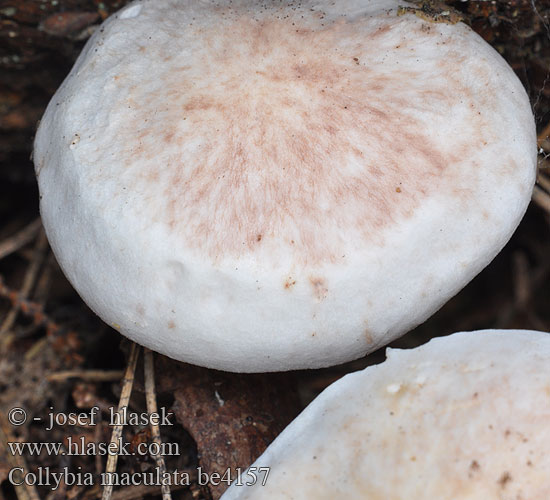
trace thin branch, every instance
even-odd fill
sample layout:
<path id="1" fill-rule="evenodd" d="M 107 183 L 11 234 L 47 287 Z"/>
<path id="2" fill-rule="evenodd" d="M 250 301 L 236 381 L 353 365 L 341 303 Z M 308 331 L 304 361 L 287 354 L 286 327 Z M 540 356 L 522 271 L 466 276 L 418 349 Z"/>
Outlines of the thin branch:
<path id="1" fill-rule="evenodd" d="M 11 431 L 9 422 L 3 412 L 0 412 L 0 446 L 5 447 L 5 454 L 11 467 L 23 469 L 23 474 L 28 472 L 29 468 L 23 455 L 17 454 L 12 454 L 6 444 L 17 440 Z M 18 500 L 41 500 L 34 485 L 24 482 L 22 485 L 14 487 Z"/>
<path id="2" fill-rule="evenodd" d="M 64 371 L 56 372 L 47 376 L 47 381 L 54 382 L 64 381 L 70 378 L 77 378 L 88 381 L 96 382 L 115 381 L 120 380 L 123 376 L 125 372 L 118 370 L 68 370 Z"/>
<path id="3" fill-rule="evenodd" d="M 550 213 L 550 194 L 547 193 L 538 186 L 535 186 L 533 191 L 532 200 L 543 209 L 549 213 Z"/>
<path id="4" fill-rule="evenodd" d="M 13 308 L 18 310 L 26 316 L 31 318 L 33 322 L 36 326 L 44 326 L 49 337 L 54 335 L 62 329 L 61 326 L 47 316 L 44 312 L 42 304 L 25 299 L 21 293 L 6 286 L 3 280 L 2 276 L 0 276 L 0 297 L 3 297 L 7 299 L 11 302 Z"/>
<path id="5" fill-rule="evenodd" d="M 122 389 L 118 409 L 119 415 L 125 407 L 127 409 L 132 389 L 135 375 L 135 371 L 139 353 L 139 346 L 133 342 L 123 381 Z M 110 447 L 116 448 L 122 435 L 123 423 L 119 422 L 114 428 L 111 436 Z M 109 454 L 106 467 L 106 476 L 107 478 L 116 471 L 118 456 L 117 454 Z M 108 483 L 103 488 L 102 500 L 110 500 L 113 489 L 113 485 Z"/>
<path id="6" fill-rule="evenodd" d="M 550 192 L 550 178 L 545 175 L 541 172 L 537 177 L 537 184 L 541 186 L 546 191 Z"/>
<path id="7" fill-rule="evenodd" d="M 537 140 L 538 147 L 540 148 L 547 149 L 544 147 L 546 142 L 550 140 L 550 122 L 549 122 L 538 135 Z"/>
<path id="8" fill-rule="evenodd" d="M 102 438 L 103 434 L 102 415 L 99 411 L 98 418 L 99 420 L 97 424 L 94 429 L 94 439 L 95 443 L 100 443 L 104 440 Z M 98 478 L 101 474 L 103 468 L 102 457 L 101 453 L 96 453 L 94 459 L 96 476 L 97 474 Z"/>
<path id="9" fill-rule="evenodd" d="M 39 302 L 43 304 L 47 303 L 48 295 L 50 291 L 53 273 L 56 266 L 54 256 L 52 252 L 49 252 L 47 256 L 44 264 L 43 269 L 39 278 L 36 285 L 33 296 L 34 300 Z"/>
<path id="10" fill-rule="evenodd" d="M 36 282 L 37 277 L 44 261 L 46 252 L 48 248 L 48 242 L 46 237 L 44 231 L 41 231 L 34 249 L 34 257 L 26 271 L 21 289 L 19 293 L 20 298 L 26 299 L 30 293 Z M 12 308 L 0 327 L 0 335 L 4 334 L 11 329 L 16 320 L 19 308 L 13 305 Z"/>
<path id="11" fill-rule="evenodd" d="M 130 486 L 122 489 L 114 493 L 111 500 L 130 500 L 141 499 L 146 496 L 152 495 L 158 495 L 160 487 L 156 485 L 149 486 L 143 485 L 137 486 Z M 177 484 L 172 486 L 172 490 L 179 490 L 190 487 L 185 484 Z"/>
<path id="12" fill-rule="evenodd" d="M 41 226 L 41 221 L 39 217 L 30 223 L 25 227 L 10 237 L 1 242 L 0 243 L 0 260 L 15 252 L 33 240 Z"/>
<path id="13" fill-rule="evenodd" d="M 144 348 L 144 364 L 145 386 L 147 410 L 149 415 L 158 414 L 155 386 L 154 373 L 154 365 L 153 352 L 147 348 Z M 151 429 L 152 441 L 157 444 L 158 453 L 153 456 L 159 470 L 160 476 L 166 472 L 166 467 L 163 456 L 160 452 L 162 443 L 161 439 L 159 426 L 155 419 L 151 419 L 150 423 Z M 171 500 L 170 487 L 163 482 L 161 486 L 162 496 L 162 500 Z"/>

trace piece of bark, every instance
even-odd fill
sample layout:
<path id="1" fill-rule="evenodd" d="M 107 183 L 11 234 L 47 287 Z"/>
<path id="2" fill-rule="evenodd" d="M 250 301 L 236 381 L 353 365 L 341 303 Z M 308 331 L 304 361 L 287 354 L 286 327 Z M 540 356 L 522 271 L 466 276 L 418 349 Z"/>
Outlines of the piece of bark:
<path id="1" fill-rule="evenodd" d="M 196 441 L 201 469 L 210 478 L 214 472 L 227 479 L 218 485 L 208 484 L 213 499 L 218 499 L 236 476 L 237 468 L 244 472 L 284 428 L 288 425 L 301 409 L 293 374 L 237 374 L 211 370 L 177 362 L 157 354 L 155 370 L 159 393 L 171 393 L 174 397 L 173 411 L 176 418 Z"/>
<path id="2" fill-rule="evenodd" d="M 40 23 L 39 28 L 47 33 L 47 34 L 60 37 L 66 36 L 72 38 L 79 38 L 79 34 L 87 27 L 91 25 L 95 22 L 101 19 L 99 12 L 61 12 L 50 16 Z"/>

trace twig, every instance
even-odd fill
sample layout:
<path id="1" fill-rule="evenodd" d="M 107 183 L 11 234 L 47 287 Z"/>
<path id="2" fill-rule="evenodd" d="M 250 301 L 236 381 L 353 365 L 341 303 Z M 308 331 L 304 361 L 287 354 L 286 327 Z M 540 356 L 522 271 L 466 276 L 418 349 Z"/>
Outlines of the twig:
<path id="1" fill-rule="evenodd" d="M 45 326 L 48 337 L 52 336 L 61 330 L 61 327 L 44 313 L 42 305 L 36 302 L 30 301 L 24 298 L 21 293 L 14 290 L 6 286 L 1 275 L 0 278 L 0 296 L 6 298 L 12 303 L 12 307 L 15 308 L 26 316 L 31 318 L 36 326 Z"/>
<path id="2" fill-rule="evenodd" d="M 543 209 L 550 213 L 550 194 L 547 193 L 538 186 L 535 186 L 533 191 L 532 200 Z"/>
<path id="3" fill-rule="evenodd" d="M 118 409 L 118 414 L 125 408 L 127 408 L 132 390 L 134 379 L 136 366 L 139 354 L 139 346 L 132 342 L 131 350 L 127 366 L 125 371 L 120 399 Z M 107 478 L 116 471 L 116 467 L 118 458 L 118 454 L 109 454 L 106 467 L 106 476 Z M 114 427 L 111 438 L 110 446 L 116 448 L 122 435 L 123 423 L 121 422 Z M 103 489 L 102 500 L 110 500 L 112 495 L 113 485 L 108 482 Z"/>
<path id="4" fill-rule="evenodd" d="M 99 420 L 94 430 L 94 439 L 97 444 L 102 442 L 103 429 L 102 422 L 102 415 L 100 411 L 98 417 Z M 100 476 L 103 468 L 102 457 L 100 453 L 96 453 L 94 458 L 95 468 L 96 473 L 98 477 Z"/>
<path id="5" fill-rule="evenodd" d="M 56 372 L 47 376 L 47 380 L 52 382 L 64 381 L 70 378 L 78 378 L 83 380 L 96 382 L 115 381 L 119 380 L 123 377 L 124 373 L 123 371 L 115 370 L 68 370 L 64 371 Z"/>
<path id="6" fill-rule="evenodd" d="M 541 172 L 537 177 L 537 184 L 538 184 L 544 189 L 549 192 L 550 192 L 550 178 L 549 178 Z"/>
<path id="7" fill-rule="evenodd" d="M 144 348 L 144 366 L 145 386 L 147 410 L 149 415 L 158 413 L 156 397 L 154 374 L 154 365 L 153 352 L 147 348 Z M 160 452 L 162 444 L 158 422 L 151 420 L 150 424 L 151 428 L 152 441 L 157 444 L 158 453 L 153 457 L 162 476 L 166 471 L 166 468 L 163 456 Z M 171 500 L 170 487 L 163 482 L 161 486 L 162 496 L 162 500 Z"/>
<path id="8" fill-rule="evenodd" d="M 39 217 L 18 232 L 0 243 L 0 259 L 2 259 L 16 251 L 32 241 L 41 226 L 41 221 Z"/>
<path id="9" fill-rule="evenodd" d="M 24 354 L 24 362 L 32 361 L 36 357 L 41 354 L 48 345 L 51 339 L 47 335 L 37 340 Z"/>
<path id="10" fill-rule="evenodd" d="M 44 265 L 43 270 L 37 282 L 33 297 L 35 301 L 45 304 L 49 293 L 52 279 L 53 271 L 55 267 L 55 259 L 53 253 L 49 252 Z"/>
<path id="11" fill-rule="evenodd" d="M 46 251 L 48 247 L 48 243 L 44 231 L 41 231 L 36 244 L 34 252 L 34 257 L 26 271 L 21 289 L 19 294 L 22 299 L 26 299 L 30 293 L 36 281 L 40 269 L 44 260 Z M 4 334 L 11 329 L 17 317 L 19 308 L 13 305 L 12 308 L 0 327 L 0 335 Z"/>
<path id="12" fill-rule="evenodd" d="M 7 447 L 7 443 L 16 441 L 16 438 L 12 435 L 9 424 L 3 412 L 0 412 L 0 446 L 5 446 L 5 453 L 12 468 L 19 468 L 23 469 L 23 473 L 30 471 L 23 455 L 16 454 L 14 456 Z M 15 490 L 18 500 L 41 500 L 34 485 L 24 482 L 22 486 L 17 486 Z"/>
<path id="13" fill-rule="evenodd" d="M 544 142 L 550 140 L 550 121 L 543 129 L 538 136 L 537 140 L 538 146 L 538 147 L 543 148 L 544 148 Z"/>
<path id="14" fill-rule="evenodd" d="M 137 486 L 130 486 L 120 490 L 114 493 L 111 500 L 129 500 L 140 499 L 146 496 L 152 495 L 157 495 L 159 492 L 159 486 L 155 485 L 150 486 L 142 485 Z M 177 484 L 171 486 L 174 491 L 190 487 L 185 484 Z"/>
<path id="15" fill-rule="evenodd" d="M 543 264 L 536 269 L 531 271 L 529 279 L 530 297 L 534 297 L 537 295 L 537 291 L 547 282 L 550 275 L 550 261 L 544 261 Z M 515 296 L 513 299 L 499 308 L 500 314 L 495 318 L 494 325 L 495 328 L 507 328 L 514 317 L 520 312 L 516 298 Z M 527 314 L 529 319 L 531 319 L 530 312 L 528 309 Z M 546 330 L 546 326 L 545 328 L 540 328 L 540 330 Z"/>
<path id="16" fill-rule="evenodd" d="M 24 298 L 21 293 L 9 288 L 4 282 L 2 276 L 0 276 L 0 296 L 4 297 L 12 302 L 12 307 L 19 309 L 24 314 L 33 318 L 34 323 L 39 326 L 48 322 L 44 313 L 42 305 L 36 302 L 30 301 Z"/>

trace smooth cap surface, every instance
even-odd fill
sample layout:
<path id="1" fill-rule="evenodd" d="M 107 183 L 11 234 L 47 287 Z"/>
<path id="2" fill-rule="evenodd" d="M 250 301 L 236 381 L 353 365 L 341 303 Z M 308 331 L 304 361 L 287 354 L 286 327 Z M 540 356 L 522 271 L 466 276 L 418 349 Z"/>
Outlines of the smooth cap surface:
<path id="1" fill-rule="evenodd" d="M 413 350 L 388 349 L 386 362 L 344 377 L 327 388 L 292 422 L 253 465 L 260 480 L 254 487 L 238 487 L 234 485 L 222 496 L 223 500 L 267 499 L 320 500 L 348 499 L 384 500 L 548 500 L 550 492 L 550 333 L 531 331 L 493 331 L 462 332 L 434 340 Z M 263 467 L 270 468 L 265 485 L 260 485 L 265 475 Z M 253 478 L 243 471 L 242 483 Z"/>
<path id="2" fill-rule="evenodd" d="M 174 358 L 219 369 L 247 372 L 321 367 L 361 357 L 421 323 L 477 274 L 505 244 L 525 211 L 534 181 L 536 157 L 535 127 L 527 95 L 511 69 L 495 51 L 465 25 L 429 22 L 409 12 L 398 16 L 398 1 L 232 2 L 155 0 L 132 3 L 106 21 L 88 42 L 71 73 L 51 101 L 38 130 L 34 153 L 44 226 L 59 263 L 76 290 L 101 318 L 135 341 Z"/>

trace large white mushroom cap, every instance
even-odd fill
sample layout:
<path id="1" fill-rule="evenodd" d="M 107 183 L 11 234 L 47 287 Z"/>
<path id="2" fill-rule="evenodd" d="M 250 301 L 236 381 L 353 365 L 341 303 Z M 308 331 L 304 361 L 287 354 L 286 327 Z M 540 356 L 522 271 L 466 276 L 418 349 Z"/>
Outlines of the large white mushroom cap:
<path id="1" fill-rule="evenodd" d="M 292 422 L 253 465 L 258 482 L 251 487 L 234 485 L 222 496 L 222 500 L 313 500 L 358 499 L 373 500 L 549 500 L 550 493 L 550 334 L 531 331 L 493 331 L 462 332 L 433 340 L 421 347 L 410 350 L 387 349 L 388 358 L 384 363 L 344 377 L 327 388 Z M 254 476 L 243 471 L 241 482 L 252 482 Z"/>
<path id="2" fill-rule="evenodd" d="M 154 0 L 133 3 L 108 19 L 89 41 L 70 74 L 51 101 L 37 133 L 34 156 L 41 196 L 41 215 L 55 255 L 72 284 L 97 315 L 135 341 L 179 360 L 232 371 L 266 371 L 325 366 L 356 358 L 376 349 L 421 323 L 479 272 L 505 244 L 525 211 L 534 180 L 536 157 L 534 120 L 525 90 L 502 58 L 467 26 L 431 22 L 396 9 L 404 1 L 380 0 L 279 2 Z"/>

